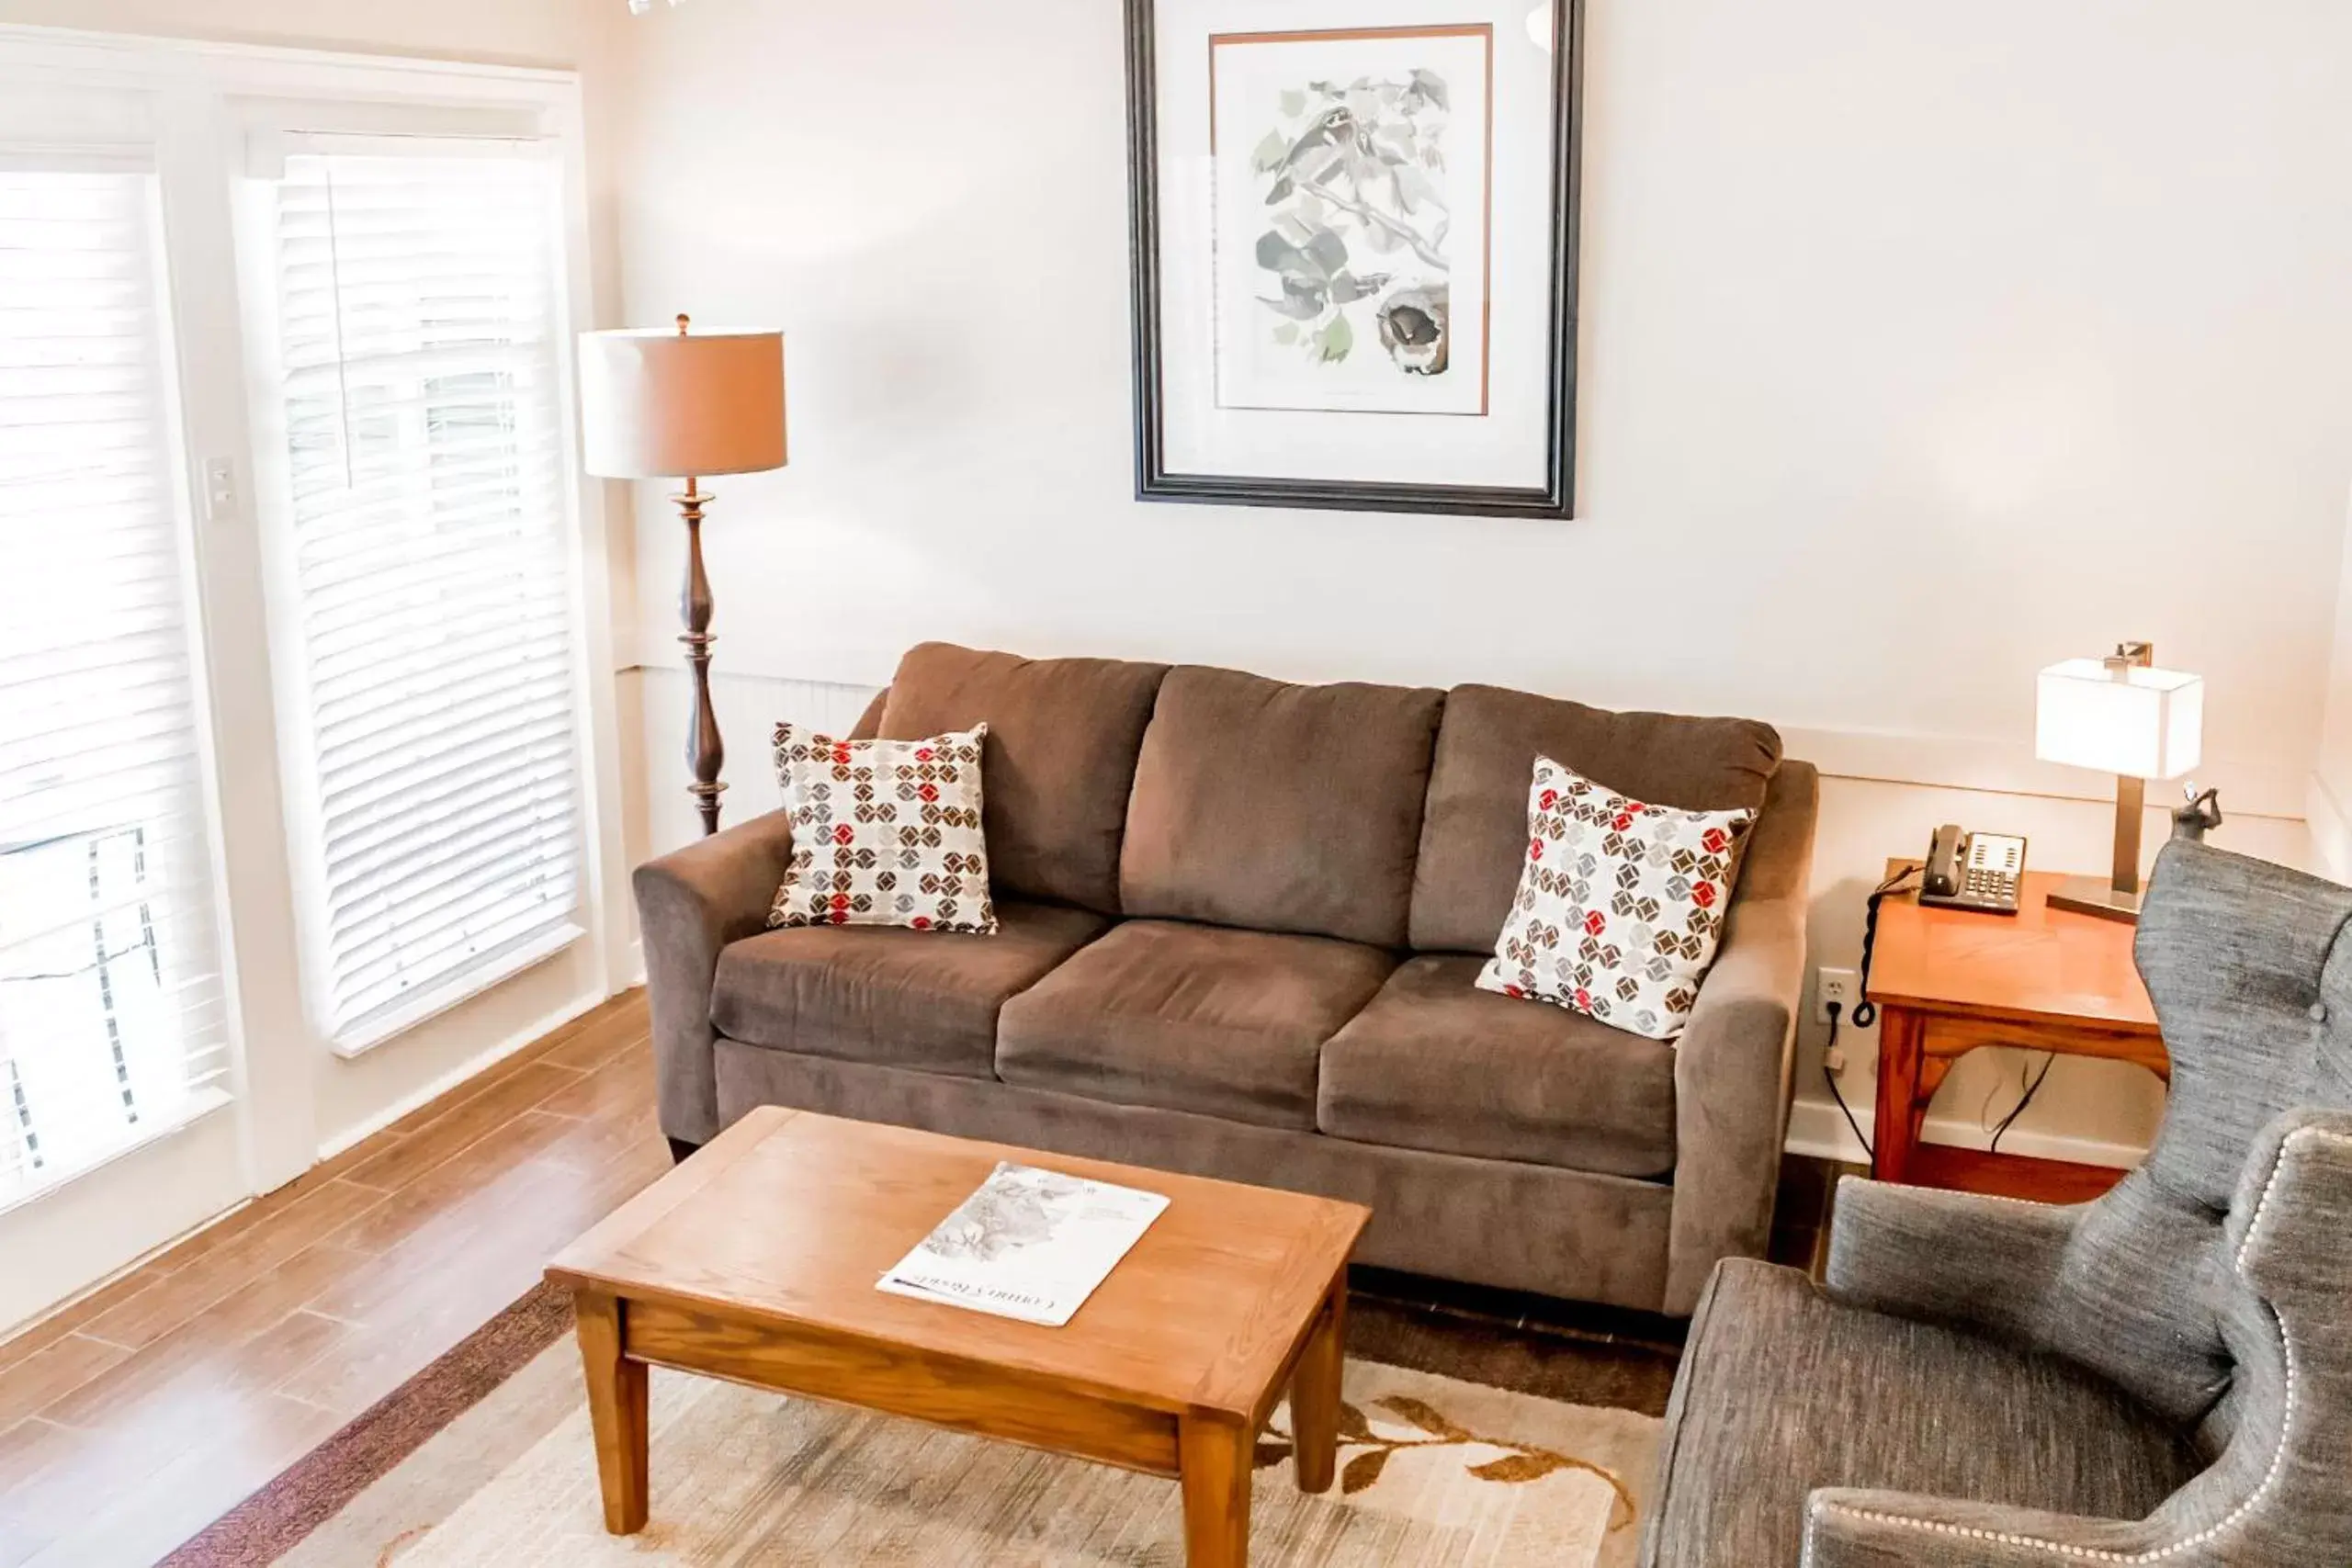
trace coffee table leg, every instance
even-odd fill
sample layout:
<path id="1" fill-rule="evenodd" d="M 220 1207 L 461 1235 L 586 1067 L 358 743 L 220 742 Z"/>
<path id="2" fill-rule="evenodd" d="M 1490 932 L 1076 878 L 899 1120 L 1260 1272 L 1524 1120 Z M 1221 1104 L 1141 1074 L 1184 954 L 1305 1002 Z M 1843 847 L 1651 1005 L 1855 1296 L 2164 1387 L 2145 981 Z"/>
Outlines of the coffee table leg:
<path id="1" fill-rule="evenodd" d="M 615 1535 L 639 1532 L 647 1522 L 649 1508 L 648 1415 L 648 1365 L 623 1353 L 622 1303 L 612 1296 L 582 1291 L 576 1297 L 577 1335 L 582 1355 L 606 1529 Z"/>
<path id="2" fill-rule="evenodd" d="M 1179 1443 L 1188 1568 L 1247 1568 L 1253 1438 L 1241 1422 L 1224 1416 L 1187 1415 L 1180 1420 Z"/>
<path id="3" fill-rule="evenodd" d="M 1336 1468 L 1344 1345 L 1345 1274 L 1335 1284 L 1299 1356 L 1290 1394 L 1296 1484 L 1302 1493 L 1320 1494 L 1332 1485 Z"/>

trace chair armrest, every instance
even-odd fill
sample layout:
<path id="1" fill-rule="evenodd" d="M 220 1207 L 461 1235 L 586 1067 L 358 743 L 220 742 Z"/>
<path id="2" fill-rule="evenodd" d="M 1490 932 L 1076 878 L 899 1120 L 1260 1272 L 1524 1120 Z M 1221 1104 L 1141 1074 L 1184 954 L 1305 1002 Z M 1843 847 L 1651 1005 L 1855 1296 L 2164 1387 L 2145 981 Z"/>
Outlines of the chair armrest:
<path id="1" fill-rule="evenodd" d="M 2352 1337 L 2346 1333 L 2345 1303 L 2352 1299 L 2352 1112 L 2305 1110 L 2278 1118 L 2257 1139 L 2241 1179 L 2222 1240 L 2234 1280 L 2224 1280 L 2216 1301 L 2236 1371 L 2231 1396 L 2237 1417 L 2228 1446 L 2214 1463 L 2140 1521 L 2071 1517 L 1978 1503 L 1850 1490 L 1820 1490 L 1808 1498 L 1804 1568 L 2040 1568 L 2087 1562 L 2163 1562 L 2169 1568 L 2223 1568 L 2223 1564 L 2352 1562 L 2352 1494 L 2342 1479 L 2352 1467 Z"/>
<path id="2" fill-rule="evenodd" d="M 666 1135 L 691 1144 L 706 1143 L 719 1131 L 715 1081 L 712 990 L 719 953 L 726 945 L 763 931 L 788 862 L 791 841 L 787 814 L 778 809 L 638 867 L 633 876 L 647 969 L 661 1123 Z"/>
<path id="3" fill-rule="evenodd" d="M 1824 1488 L 1809 1495 L 1801 1568 L 2079 1568 L 2080 1563 L 2142 1562 L 2151 1541 L 2149 1522 L 2094 1519 L 1982 1503 L 1866 1490 Z M 2201 1568 L 2219 1560 L 2194 1554 L 2163 1557 L 2167 1568 Z"/>
<path id="4" fill-rule="evenodd" d="M 2030 1345 L 2041 1341 L 2040 1315 L 2077 1231 L 2083 1207 L 2045 1205 L 1994 1197 L 1890 1184 L 1851 1176 L 1839 1182 L 1834 1209 L 1826 1283 L 1830 1296 L 1847 1305 L 1902 1316 L 1968 1325 L 1993 1335 Z"/>
<path id="5" fill-rule="evenodd" d="M 1818 774 L 1810 763 L 1787 760 L 1775 773 L 1747 850 L 1721 944 L 1676 1048 L 1677 1150 L 1668 1274 L 1662 1310 L 1676 1316 L 1691 1314 L 1715 1262 L 1727 1256 L 1761 1257 L 1767 1250 L 1792 1088 L 1791 1055 L 1803 981 L 1810 869 L 1818 804 Z"/>

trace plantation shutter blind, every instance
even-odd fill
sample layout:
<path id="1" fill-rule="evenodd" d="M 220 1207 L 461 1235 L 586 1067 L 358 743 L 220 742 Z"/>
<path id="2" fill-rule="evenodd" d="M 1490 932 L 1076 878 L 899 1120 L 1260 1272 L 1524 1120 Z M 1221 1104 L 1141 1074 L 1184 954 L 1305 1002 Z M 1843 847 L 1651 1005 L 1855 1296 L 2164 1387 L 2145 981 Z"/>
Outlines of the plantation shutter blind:
<path id="1" fill-rule="evenodd" d="M 463 152 L 292 152 L 277 187 L 277 292 L 294 592 L 300 604 L 317 890 L 315 973 L 333 1043 L 357 1050 L 548 955 L 579 936 L 583 853 L 566 484 L 556 342 L 560 241 L 551 163 L 526 146 L 490 143 Z"/>
<path id="2" fill-rule="evenodd" d="M 175 479 L 157 193 L 150 171 L 122 160 L 0 151 L 0 1205 L 17 1201 L 227 1100 L 228 1039 L 199 750 L 183 520 Z"/>

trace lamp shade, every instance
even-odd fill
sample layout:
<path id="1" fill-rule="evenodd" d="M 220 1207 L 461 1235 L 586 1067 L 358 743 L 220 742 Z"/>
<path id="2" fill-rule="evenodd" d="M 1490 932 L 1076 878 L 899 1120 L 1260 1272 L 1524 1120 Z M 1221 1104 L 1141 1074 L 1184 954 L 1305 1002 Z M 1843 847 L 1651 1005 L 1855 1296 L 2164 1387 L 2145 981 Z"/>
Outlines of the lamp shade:
<path id="1" fill-rule="evenodd" d="M 2098 659 L 2075 659 L 2043 669 L 2038 676 L 2036 754 L 2042 760 L 2143 779 L 2173 779 L 2197 767 L 2201 758 L 2202 679 L 2196 675 L 2143 666 L 2117 669 Z"/>
<path id="2" fill-rule="evenodd" d="M 784 467 L 787 460 L 783 336 L 775 332 L 683 334 L 673 330 L 598 332 L 581 334 L 579 355 L 585 468 L 592 476 L 618 479 L 688 478 L 762 471 Z"/>

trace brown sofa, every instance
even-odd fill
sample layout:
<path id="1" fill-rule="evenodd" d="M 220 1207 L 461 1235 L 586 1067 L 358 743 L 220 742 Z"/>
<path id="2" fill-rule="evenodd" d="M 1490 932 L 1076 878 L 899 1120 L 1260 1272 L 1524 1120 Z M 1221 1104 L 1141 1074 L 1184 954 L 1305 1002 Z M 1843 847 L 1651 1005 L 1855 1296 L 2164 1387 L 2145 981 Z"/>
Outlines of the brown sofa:
<path id="1" fill-rule="evenodd" d="M 1084 660 L 1036 660 L 931 643 L 911 650 L 857 731 L 911 739 L 987 721 L 985 820 L 1001 931 L 990 938 L 861 927 L 765 930 L 790 840 L 781 811 L 752 820 L 638 869 L 664 1131 L 695 1145 L 754 1106 L 774 1103 L 1351 1198 L 1374 1210 L 1361 1260 L 1429 1274 L 1686 1315 L 1716 1259 L 1764 1249 L 1786 1117 L 1818 778 L 1758 722 L 1615 713 L 1496 687 L 1300 686 L 1216 669 Z M 1679 1043 L 1654 1043 L 1555 1007 L 1474 989 L 1518 884 L 1532 763 L 1539 751 L 1640 797 L 1693 808 L 1759 806 L 1719 956 Z"/>

